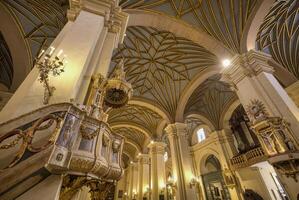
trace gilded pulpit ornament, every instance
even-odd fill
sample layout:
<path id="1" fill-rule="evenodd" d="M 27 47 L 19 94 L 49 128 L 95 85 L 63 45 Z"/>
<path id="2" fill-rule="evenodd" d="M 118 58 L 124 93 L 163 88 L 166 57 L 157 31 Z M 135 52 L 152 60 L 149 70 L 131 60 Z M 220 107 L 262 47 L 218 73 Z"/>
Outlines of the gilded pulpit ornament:
<path id="1" fill-rule="evenodd" d="M 112 146 L 113 153 L 118 153 L 120 149 L 121 143 L 122 142 L 118 140 L 114 140 L 116 141 L 113 141 Z"/>
<path id="2" fill-rule="evenodd" d="M 246 111 L 252 123 L 251 129 L 254 131 L 258 138 L 262 148 L 265 153 L 268 157 L 268 160 L 280 173 L 293 178 L 297 182 L 297 176 L 299 173 L 299 146 L 290 127 L 290 124 L 283 119 L 279 117 L 271 117 L 268 113 L 264 105 L 261 101 L 257 100 L 251 100 L 250 104 L 247 106 Z"/>
<path id="3" fill-rule="evenodd" d="M 132 94 L 132 85 L 125 80 L 124 64 L 124 60 L 122 58 L 118 64 L 117 63 L 116 69 L 112 77 L 107 81 L 105 98 L 104 100 L 106 105 L 113 108 L 118 108 L 123 106 L 127 104 L 128 100 L 131 98 Z"/>
<path id="4" fill-rule="evenodd" d="M 48 104 L 49 102 L 50 97 L 54 95 L 53 94 L 55 87 L 49 85 L 49 76 L 51 75 L 55 77 L 60 75 L 60 74 L 64 72 L 64 69 L 67 62 L 65 58 L 67 56 L 65 56 L 61 59 L 60 57 L 64 50 L 60 50 L 57 55 L 53 56 L 55 48 L 54 47 L 50 47 L 46 54 L 44 50 L 41 51 L 41 52 L 35 60 L 36 60 L 36 65 L 39 71 L 39 76 L 38 80 L 42 83 L 45 90 L 44 91 L 44 97 L 43 104 Z"/>

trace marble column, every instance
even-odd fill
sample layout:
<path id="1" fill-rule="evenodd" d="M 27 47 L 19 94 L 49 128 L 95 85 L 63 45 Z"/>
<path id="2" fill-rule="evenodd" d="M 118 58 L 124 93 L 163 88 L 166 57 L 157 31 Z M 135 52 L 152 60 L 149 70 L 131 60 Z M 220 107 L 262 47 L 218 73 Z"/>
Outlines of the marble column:
<path id="1" fill-rule="evenodd" d="M 149 168 L 149 155 L 147 154 L 139 154 L 137 158 L 138 160 L 138 188 L 137 186 L 138 192 L 138 200 L 143 200 L 143 197 L 146 197 L 148 200 L 149 198 L 149 193 L 148 195 L 149 189 Z"/>
<path id="2" fill-rule="evenodd" d="M 223 70 L 222 80 L 230 83 L 235 90 L 246 111 L 247 106 L 251 104 L 251 101 L 256 100 L 260 101 L 264 105 L 269 116 L 280 117 L 284 119 L 291 124 L 292 131 L 295 135 L 297 140 L 299 140 L 299 109 L 288 95 L 284 89 L 273 75 L 274 69 L 270 64 L 275 62 L 269 55 L 258 51 L 251 50 L 245 54 L 237 55 L 233 58 L 230 66 Z"/>
<path id="3" fill-rule="evenodd" d="M 152 142 L 147 146 L 150 150 L 151 168 L 151 188 L 150 186 L 151 192 L 151 200 L 157 200 L 159 199 L 159 195 L 163 195 L 166 200 L 166 176 L 165 167 L 164 156 L 166 145 L 165 143 L 161 142 Z"/>
<path id="4" fill-rule="evenodd" d="M 65 72 L 61 73 L 60 76 L 54 77 L 50 76 L 49 85 L 55 87 L 55 91 L 49 101 L 49 104 L 65 102 L 73 102 L 82 103 L 87 90 L 88 83 L 90 79 L 91 74 L 100 71 L 104 76 L 108 69 L 109 64 L 100 65 L 102 59 L 101 54 L 102 50 L 112 48 L 108 51 L 112 51 L 117 44 L 123 40 L 124 34 L 128 19 L 128 15 L 124 13 L 118 5 L 118 1 L 110 0 L 103 0 L 99 1 L 89 0 L 71 0 L 70 8 L 68 12 L 69 20 L 65 26 L 51 45 L 56 49 L 53 55 L 57 55 L 60 50 L 63 50 L 63 54 L 66 54 L 68 63 L 65 68 Z M 43 84 L 38 81 L 39 71 L 35 66 L 0 113 L 0 122 L 3 122 L 43 106 L 44 90 Z M 103 47 L 104 44 L 111 43 L 111 37 L 110 32 L 114 33 L 113 44 Z M 106 60 L 112 59 L 106 53 Z M 106 67 L 107 69 L 102 69 Z"/>
<path id="5" fill-rule="evenodd" d="M 186 124 L 182 123 L 173 123 L 175 124 L 170 124 L 165 128 L 170 144 L 171 155 L 173 171 L 173 178 L 177 185 L 176 200 L 183 200 L 196 199 L 196 187 L 189 185 L 194 177 L 192 162 L 191 153 L 189 149 L 189 146 L 187 132 L 187 128 Z"/>

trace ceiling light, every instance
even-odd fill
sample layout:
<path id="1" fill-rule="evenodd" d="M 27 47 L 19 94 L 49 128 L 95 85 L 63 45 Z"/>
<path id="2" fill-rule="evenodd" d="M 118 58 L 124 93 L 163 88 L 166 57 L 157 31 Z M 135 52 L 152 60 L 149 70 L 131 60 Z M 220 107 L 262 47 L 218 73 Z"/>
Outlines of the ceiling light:
<path id="1" fill-rule="evenodd" d="M 222 65 L 225 67 L 226 67 L 230 66 L 231 62 L 229 59 L 226 59 L 222 61 Z"/>

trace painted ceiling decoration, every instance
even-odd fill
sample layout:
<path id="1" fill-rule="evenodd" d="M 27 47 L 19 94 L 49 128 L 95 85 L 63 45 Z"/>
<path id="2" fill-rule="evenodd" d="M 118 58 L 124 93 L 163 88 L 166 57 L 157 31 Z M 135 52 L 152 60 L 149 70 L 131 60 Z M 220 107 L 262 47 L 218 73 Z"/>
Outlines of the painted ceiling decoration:
<path id="1" fill-rule="evenodd" d="M 256 43 L 257 49 L 261 50 L 269 54 L 278 62 L 285 68 L 292 73 L 299 79 L 299 39 L 299 4 L 298 0 L 280 0 L 275 2 L 270 11 L 265 18 L 263 23 L 260 28 L 258 33 Z"/>
<path id="2" fill-rule="evenodd" d="M 61 30 L 67 21 L 66 14 L 66 4 L 68 1 L 65 2 L 61 0 L 4 0 L 0 2 L 5 5 L 16 21 L 18 25 L 22 35 L 26 43 L 29 55 L 32 58 L 31 63 L 33 63 L 33 58 L 37 56 L 37 55 L 41 49 L 46 49 L 52 42 Z M 56 3 L 60 2 L 61 4 Z"/>
<path id="3" fill-rule="evenodd" d="M 221 75 L 217 74 L 210 77 L 197 88 L 193 93 L 189 99 L 186 106 L 185 110 L 185 114 L 197 113 L 207 118 L 214 126 L 218 130 L 222 128 L 221 119 L 222 114 L 227 108 L 232 103 L 237 99 L 236 94 L 230 89 L 229 85 L 220 81 Z"/>
<path id="4" fill-rule="evenodd" d="M 129 127 L 119 127 L 117 128 L 112 128 L 113 132 L 120 135 L 125 137 L 128 141 L 129 142 L 134 144 L 137 145 L 138 149 L 141 150 L 142 150 L 144 145 L 147 138 L 144 134 L 136 129 Z"/>
<path id="5" fill-rule="evenodd" d="M 10 51 L 8 46 L 1 32 L 0 33 L 0 82 L 8 88 L 10 88 L 11 87 L 14 73 L 13 68 L 13 63 Z"/>
<path id="6" fill-rule="evenodd" d="M 202 29 L 219 41 L 223 43 L 230 50 L 235 53 L 241 53 L 241 42 L 246 24 L 250 18 L 250 16 L 253 12 L 255 7 L 260 0 L 153 0 L 149 1 L 139 0 L 121 0 L 120 5 L 125 9 L 135 9 L 159 12 L 169 15 L 186 22 L 194 26 Z"/>
<path id="7" fill-rule="evenodd" d="M 115 51 L 112 61 L 115 63 L 124 57 L 125 61 L 126 80 L 132 84 L 134 91 L 134 96 L 140 97 L 150 101 L 162 108 L 172 117 L 174 118 L 179 98 L 182 91 L 194 76 L 211 66 L 215 65 L 218 62 L 216 56 L 204 48 L 185 38 L 177 37 L 172 33 L 166 31 L 162 31 L 149 27 L 135 26 L 127 28 L 126 37 L 123 46 Z"/>
<path id="8" fill-rule="evenodd" d="M 128 124 L 136 125 L 141 128 L 146 130 L 151 136 L 153 138 L 157 137 L 157 128 L 162 119 L 162 117 L 160 116 L 155 112 L 145 107 L 136 105 L 130 105 L 130 104 L 118 109 L 113 109 L 108 113 L 109 115 L 108 122 L 112 127 L 114 123 L 115 124 L 125 123 Z"/>

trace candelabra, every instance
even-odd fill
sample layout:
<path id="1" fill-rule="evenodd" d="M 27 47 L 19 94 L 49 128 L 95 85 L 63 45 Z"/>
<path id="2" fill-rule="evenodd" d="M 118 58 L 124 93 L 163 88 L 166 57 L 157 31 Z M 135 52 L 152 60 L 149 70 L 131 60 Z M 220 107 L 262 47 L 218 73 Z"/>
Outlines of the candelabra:
<path id="1" fill-rule="evenodd" d="M 39 79 L 38 77 L 39 82 L 43 84 L 44 90 L 44 95 L 43 104 L 48 104 L 49 102 L 50 97 L 53 96 L 53 91 L 54 93 L 55 88 L 54 86 L 50 86 L 49 81 L 49 76 L 51 75 L 55 77 L 55 76 L 59 76 L 60 74 L 64 72 L 64 69 L 67 62 L 65 58 L 67 56 L 65 56 L 61 59 L 60 57 L 64 50 L 60 50 L 57 55 L 54 56 L 54 52 L 55 48 L 54 47 L 50 47 L 48 51 L 46 53 L 43 49 L 41 52 L 35 60 L 36 60 L 36 65 L 39 71 Z"/>

